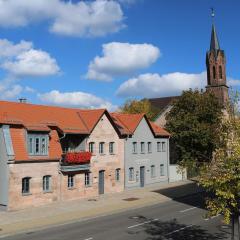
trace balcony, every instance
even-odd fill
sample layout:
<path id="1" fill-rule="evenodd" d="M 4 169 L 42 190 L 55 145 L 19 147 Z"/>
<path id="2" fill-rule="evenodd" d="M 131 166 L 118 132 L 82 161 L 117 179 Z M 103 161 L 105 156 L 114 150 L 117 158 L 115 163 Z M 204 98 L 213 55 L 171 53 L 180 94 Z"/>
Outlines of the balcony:
<path id="1" fill-rule="evenodd" d="M 90 170 L 90 164 L 91 156 L 92 156 L 90 152 L 68 152 L 64 154 L 63 154 L 61 163 L 60 168 L 62 172 L 66 172 L 83 171 Z"/>

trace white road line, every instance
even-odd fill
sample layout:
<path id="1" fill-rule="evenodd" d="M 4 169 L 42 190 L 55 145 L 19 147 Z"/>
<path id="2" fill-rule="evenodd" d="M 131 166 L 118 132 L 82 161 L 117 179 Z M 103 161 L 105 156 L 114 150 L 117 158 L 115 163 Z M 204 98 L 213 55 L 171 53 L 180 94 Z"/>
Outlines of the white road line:
<path id="1" fill-rule="evenodd" d="M 130 229 L 136 227 L 141 226 L 148 223 L 155 221 L 158 221 L 160 219 L 156 219 L 148 221 L 142 223 L 130 226 L 127 228 Z"/>
<path id="2" fill-rule="evenodd" d="M 94 238 L 91 237 L 89 238 L 83 240 L 92 240 Z"/>
<path id="3" fill-rule="evenodd" d="M 189 211 L 190 211 L 197 208 L 198 207 L 193 207 L 179 211 L 182 213 Z"/>
<path id="4" fill-rule="evenodd" d="M 187 226 L 186 226 L 171 232 L 163 236 L 167 236 L 177 232 L 181 231 L 185 229 L 193 226 L 192 224 Z"/>

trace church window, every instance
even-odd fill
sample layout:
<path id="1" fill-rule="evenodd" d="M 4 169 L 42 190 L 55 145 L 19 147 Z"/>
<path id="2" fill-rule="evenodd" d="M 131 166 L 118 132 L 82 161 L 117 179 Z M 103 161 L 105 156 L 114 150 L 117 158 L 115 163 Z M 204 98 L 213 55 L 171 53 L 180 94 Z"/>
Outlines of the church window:
<path id="1" fill-rule="evenodd" d="M 214 65 L 213 68 L 213 78 L 216 79 L 216 70 Z"/>
<path id="2" fill-rule="evenodd" d="M 223 77 L 222 70 L 222 66 L 219 66 L 219 78 L 222 79 Z"/>

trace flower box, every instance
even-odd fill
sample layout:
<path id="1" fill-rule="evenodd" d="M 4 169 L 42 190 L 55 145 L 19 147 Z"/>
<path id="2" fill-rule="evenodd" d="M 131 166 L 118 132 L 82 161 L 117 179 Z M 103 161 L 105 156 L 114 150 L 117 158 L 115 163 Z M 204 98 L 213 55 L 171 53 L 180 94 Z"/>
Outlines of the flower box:
<path id="1" fill-rule="evenodd" d="M 71 152 L 64 154 L 63 159 L 64 163 L 71 164 L 86 164 L 90 163 L 91 158 L 92 154 L 89 152 Z"/>

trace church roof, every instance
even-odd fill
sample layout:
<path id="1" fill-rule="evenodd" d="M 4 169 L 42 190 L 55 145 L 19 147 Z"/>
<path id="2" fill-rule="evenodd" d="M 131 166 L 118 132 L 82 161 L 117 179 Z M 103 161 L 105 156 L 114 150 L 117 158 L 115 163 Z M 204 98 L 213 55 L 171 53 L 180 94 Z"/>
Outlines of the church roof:
<path id="1" fill-rule="evenodd" d="M 173 101 L 178 99 L 180 97 L 178 96 L 170 96 L 170 97 L 154 98 L 152 98 L 148 99 L 153 107 L 157 109 L 159 109 L 160 113 L 162 111 L 172 103 Z"/>

